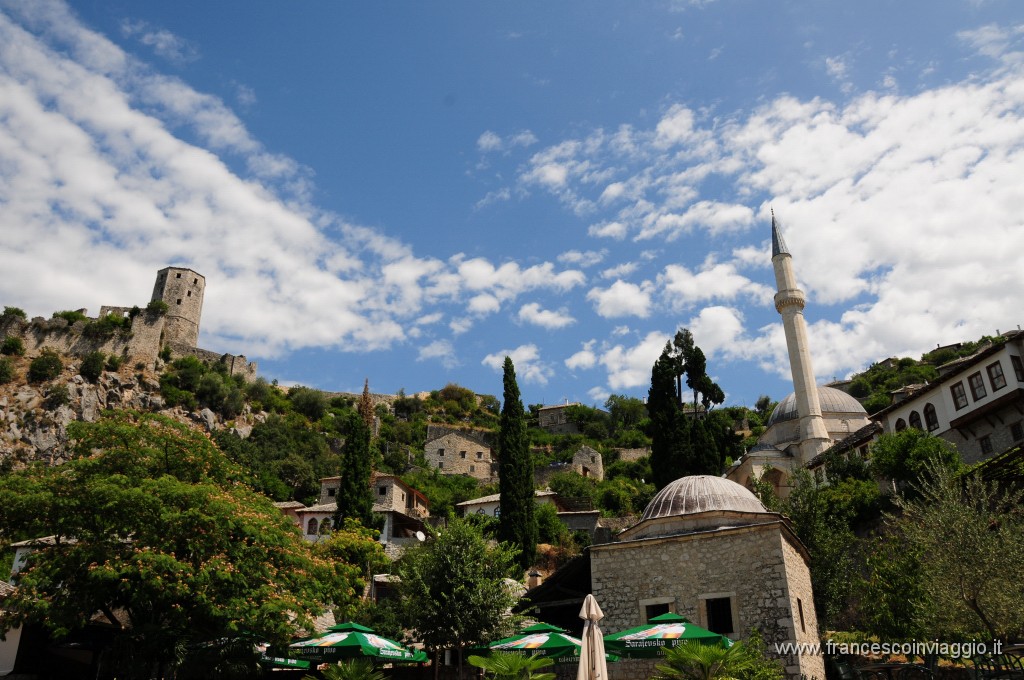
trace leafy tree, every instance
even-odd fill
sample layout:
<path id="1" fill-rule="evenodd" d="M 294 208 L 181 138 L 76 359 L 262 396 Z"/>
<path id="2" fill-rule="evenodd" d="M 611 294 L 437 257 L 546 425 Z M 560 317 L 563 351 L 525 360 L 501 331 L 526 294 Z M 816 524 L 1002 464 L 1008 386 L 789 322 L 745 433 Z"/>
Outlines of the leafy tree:
<path id="1" fill-rule="evenodd" d="M 27 316 L 24 310 L 20 308 L 11 306 L 5 306 L 1 315 L 0 313 L 0 322 L 14 318 L 18 318 L 23 320 L 27 318 Z"/>
<path id="2" fill-rule="evenodd" d="M 524 654 L 513 652 L 493 651 L 486 657 L 473 655 L 468 658 L 470 664 L 483 670 L 485 677 L 497 680 L 555 680 L 556 674 L 549 672 L 539 672 L 541 668 L 546 668 L 554 664 L 554 660 L 548 657 L 543 657 L 536 653 L 528 656 Z"/>
<path id="3" fill-rule="evenodd" d="M 909 545 L 898 526 L 890 525 L 887 530 L 872 538 L 867 548 L 865 563 L 865 576 L 860 587 L 859 610 L 863 627 L 866 631 L 883 639 L 901 640 L 922 639 L 927 633 L 924 627 L 924 612 L 927 600 L 925 590 L 923 566 L 920 551 Z"/>
<path id="4" fill-rule="evenodd" d="M 28 374 L 29 381 L 35 383 L 52 380 L 59 376 L 63 368 L 63 364 L 56 352 L 45 348 L 42 353 L 30 363 Z"/>
<path id="5" fill-rule="evenodd" d="M 871 472 L 876 476 L 891 480 L 901 489 L 907 489 L 909 485 L 927 475 L 934 464 L 953 469 L 960 467 L 960 458 L 955 445 L 941 438 L 935 437 L 915 428 L 910 428 L 899 432 L 882 434 L 870 446 Z"/>
<path id="6" fill-rule="evenodd" d="M 95 383 L 102 374 L 105 364 L 106 357 L 103 352 L 95 351 L 87 354 L 83 359 L 79 368 L 80 375 L 91 383 Z"/>
<path id="7" fill-rule="evenodd" d="M 517 548 L 520 567 L 526 569 L 531 565 L 535 555 L 537 539 L 537 527 L 534 515 L 534 470 L 526 433 L 525 417 L 513 363 L 510 357 L 505 357 L 503 372 L 503 404 L 500 423 L 498 448 L 500 457 L 499 470 L 500 515 L 499 537 Z"/>
<path id="8" fill-rule="evenodd" d="M 629 429 L 638 426 L 647 416 L 647 408 L 641 399 L 614 394 L 609 396 L 604 405 L 608 411 L 613 422 L 618 427 Z"/>
<path id="9" fill-rule="evenodd" d="M 650 433 L 652 441 L 650 461 L 654 486 L 659 490 L 676 479 L 686 474 L 686 461 L 692 454 L 688 421 L 679 406 L 676 388 L 675 362 L 670 353 L 670 348 L 666 347 L 652 369 L 651 387 L 649 391 L 648 410 L 650 417 Z"/>
<path id="10" fill-rule="evenodd" d="M 431 516 L 447 517 L 454 514 L 456 504 L 480 496 L 480 490 L 476 480 L 468 476 L 441 474 L 436 468 L 418 470 L 402 475 L 402 480 L 411 487 L 421 491 L 430 500 Z"/>
<path id="11" fill-rule="evenodd" d="M 341 451 L 340 470 L 341 481 L 337 496 L 337 510 L 334 517 L 334 526 L 341 526 L 346 518 L 352 518 L 360 522 L 365 526 L 370 526 L 372 521 L 373 491 L 370 485 L 372 466 L 370 446 L 370 431 L 360 414 L 351 411 L 344 417 L 345 441 Z"/>
<path id="12" fill-rule="evenodd" d="M 302 386 L 296 386 L 289 390 L 287 397 L 295 411 L 307 417 L 310 421 L 315 422 L 321 419 L 327 411 L 328 405 L 326 396 L 322 391 Z"/>
<path id="13" fill-rule="evenodd" d="M 536 508 L 535 515 L 538 527 L 538 542 L 554 545 L 560 545 L 571 539 L 571 533 L 567 526 L 558 516 L 557 508 L 552 503 L 544 503 Z"/>
<path id="14" fill-rule="evenodd" d="M 930 633 L 952 639 L 971 637 L 986 633 L 993 638 L 1014 639 L 1024 634 L 1024 592 L 1019 585 L 1024 582 L 1024 489 L 1002 488 L 995 482 L 987 482 L 975 474 L 959 475 L 938 463 L 929 463 L 927 472 L 917 484 L 917 494 L 898 498 L 897 503 L 902 514 L 889 519 L 902 537 L 907 551 L 919 556 L 925 605 L 921 608 L 922 627 Z"/>
<path id="15" fill-rule="evenodd" d="M 11 356 L 23 356 L 25 353 L 24 341 L 18 336 L 6 336 L 0 346 L 0 354 Z"/>
<path id="16" fill-rule="evenodd" d="M 295 624 L 309 628 L 331 600 L 344 607 L 353 588 L 351 566 L 317 557 L 292 524 L 266 498 L 251 492 L 240 469 L 228 461 L 207 437 L 165 417 L 121 411 L 94 423 L 73 422 L 69 427 L 76 457 L 59 467 L 40 466 L 0 477 L 0 539 L 29 536 L 53 536 L 52 543 L 40 545 L 18 577 L 19 587 L 0 601 L 0 629 L 27 622 L 41 625 L 58 637 L 86 626 L 94 613 L 124 612 L 131 624 L 118 650 L 135 658 L 123 677 L 164 677 L 179 661 L 178 650 L 248 631 L 262 640 L 282 644 L 292 636 Z"/>
<path id="17" fill-rule="evenodd" d="M 355 520 L 350 518 L 339 524 L 335 523 L 330 536 L 317 542 L 313 548 L 314 555 L 337 565 L 348 565 L 344 591 L 333 596 L 337 603 L 332 610 L 337 621 L 353 619 L 361 607 L 360 602 L 364 589 L 372 575 L 389 571 L 391 562 L 384 552 L 383 546 L 376 540 L 379 534 L 376 530 L 365 527 Z"/>
<path id="18" fill-rule="evenodd" d="M 464 519 L 455 519 L 432 540 L 407 550 L 399 561 L 397 571 L 400 578 L 399 593 L 403 604 L 405 625 L 417 631 L 426 648 L 432 651 L 455 648 L 459 653 L 461 675 L 461 655 L 464 648 L 512 634 L 517 618 L 505 616 L 517 599 L 504 580 L 517 572 L 516 550 L 505 543 L 491 548 L 480 532 Z"/>

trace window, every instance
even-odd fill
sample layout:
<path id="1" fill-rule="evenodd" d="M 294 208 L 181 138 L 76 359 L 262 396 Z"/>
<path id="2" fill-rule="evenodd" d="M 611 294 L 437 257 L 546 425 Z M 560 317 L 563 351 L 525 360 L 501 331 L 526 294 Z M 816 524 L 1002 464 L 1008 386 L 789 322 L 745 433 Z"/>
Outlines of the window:
<path id="1" fill-rule="evenodd" d="M 318 523 L 316 518 L 311 518 L 308 523 L 307 530 L 307 534 L 312 535 L 316 535 L 318 531 Z"/>
<path id="2" fill-rule="evenodd" d="M 387 491 L 386 486 L 381 486 L 379 487 L 378 488 L 378 492 L 380 496 L 385 496 Z"/>
<path id="3" fill-rule="evenodd" d="M 478 451 L 477 450 L 476 455 L 477 460 L 481 460 L 483 456 L 483 452 L 482 451 Z"/>
<path id="4" fill-rule="evenodd" d="M 179 272 L 177 273 L 176 274 L 176 279 L 180 279 L 181 277 L 181 273 Z"/>
<path id="5" fill-rule="evenodd" d="M 187 297 L 191 297 L 191 291 L 187 291 Z"/>
<path id="6" fill-rule="evenodd" d="M 194 278 L 193 285 L 198 284 L 198 278 Z"/>
<path id="7" fill-rule="evenodd" d="M 444 450 L 445 449 L 441 448 L 437 450 L 437 454 L 439 457 L 443 457 L 444 455 Z"/>
<path id="8" fill-rule="evenodd" d="M 438 461 L 438 469 L 443 469 L 443 465 L 444 465 L 443 461 Z"/>
<path id="9" fill-rule="evenodd" d="M 992 453 L 993 449 L 991 440 L 989 435 L 986 435 L 979 438 L 978 440 L 981 451 L 984 454 L 988 454 Z"/>
<path id="10" fill-rule="evenodd" d="M 1024 363 L 1020 357 L 1016 355 L 1010 355 L 1011 363 L 1014 369 L 1015 376 L 1019 382 L 1024 382 Z"/>
<path id="11" fill-rule="evenodd" d="M 727 597 L 720 598 L 710 598 L 705 601 L 705 605 L 707 617 L 707 627 L 710 631 L 724 635 L 733 634 L 732 605 L 731 598 Z"/>
<path id="12" fill-rule="evenodd" d="M 469 471 L 471 472 L 475 472 L 475 465 L 470 464 L 472 465 L 469 466 Z"/>
<path id="13" fill-rule="evenodd" d="M 181 305 L 182 301 L 182 299 L 178 298 L 176 301 L 177 306 L 178 305 Z"/>
<path id="14" fill-rule="evenodd" d="M 968 403 L 966 395 L 962 382 L 958 382 L 950 387 L 950 391 L 953 399 L 956 410 L 959 410 L 967 406 Z"/>
<path id="15" fill-rule="evenodd" d="M 912 411 L 909 417 L 909 427 L 915 428 L 919 430 L 923 430 L 921 416 L 917 411 Z"/>
<path id="16" fill-rule="evenodd" d="M 906 422 L 902 418 L 898 418 L 896 422 L 894 428 L 896 432 L 900 432 L 906 429 Z"/>
<path id="17" fill-rule="evenodd" d="M 1006 380 L 1000 363 L 998 361 L 986 367 L 993 393 L 1006 386 Z"/>
<path id="18" fill-rule="evenodd" d="M 466 459 L 467 455 L 467 452 L 465 451 L 460 451 L 460 458 L 462 459 Z"/>
<path id="19" fill-rule="evenodd" d="M 925 421 L 928 431 L 932 431 L 938 428 L 939 424 L 935 407 L 931 404 L 927 403 L 924 408 L 924 415 Z"/>
<path id="20" fill-rule="evenodd" d="M 327 491 L 327 495 L 332 498 L 335 497 L 337 489 L 333 488 L 328 488 Z"/>
<path id="21" fill-rule="evenodd" d="M 1010 429 L 1011 437 L 1014 442 L 1021 441 L 1024 437 L 1024 429 L 1021 422 L 1018 422 L 1011 424 Z"/>
<path id="22" fill-rule="evenodd" d="M 797 598 L 797 602 L 799 619 L 800 624 L 801 632 L 806 632 L 804 616 L 802 604 L 802 600 L 799 598 Z"/>
<path id="23" fill-rule="evenodd" d="M 645 611 L 646 621 L 650 621 L 653 617 L 668 613 L 670 612 L 670 608 L 669 603 L 658 603 L 656 604 L 649 604 L 645 606 Z"/>
<path id="24" fill-rule="evenodd" d="M 970 386 L 972 395 L 974 400 L 977 401 L 983 398 L 987 395 L 983 379 L 980 372 L 976 372 L 968 377 L 968 382 Z"/>

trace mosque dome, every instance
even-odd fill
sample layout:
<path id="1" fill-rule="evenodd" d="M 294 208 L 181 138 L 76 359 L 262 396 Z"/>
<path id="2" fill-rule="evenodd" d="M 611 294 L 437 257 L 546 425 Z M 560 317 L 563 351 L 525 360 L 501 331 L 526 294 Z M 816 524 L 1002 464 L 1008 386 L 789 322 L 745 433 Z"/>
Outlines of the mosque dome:
<path id="1" fill-rule="evenodd" d="M 822 415 L 840 416 L 844 415 L 854 417 L 867 418 L 867 413 L 863 406 L 853 397 L 840 390 L 825 386 L 818 386 L 819 403 Z M 766 426 L 770 427 L 775 424 L 799 418 L 795 392 L 790 394 L 778 403 L 769 418 Z"/>
<path id="2" fill-rule="evenodd" d="M 701 475 L 683 477 L 672 482 L 659 491 L 647 506 L 640 521 L 668 517 L 689 515 L 711 511 L 726 511 L 764 513 L 769 512 L 752 492 L 740 484 L 721 477 Z"/>

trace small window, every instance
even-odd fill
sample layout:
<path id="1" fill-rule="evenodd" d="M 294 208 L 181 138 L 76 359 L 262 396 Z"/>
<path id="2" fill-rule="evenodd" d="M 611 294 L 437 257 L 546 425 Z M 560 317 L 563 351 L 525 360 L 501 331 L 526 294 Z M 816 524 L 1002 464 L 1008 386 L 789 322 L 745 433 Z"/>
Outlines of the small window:
<path id="1" fill-rule="evenodd" d="M 1016 355 L 1010 355 L 1011 362 L 1016 377 L 1019 382 L 1024 382 L 1024 363 L 1020 357 Z"/>
<path id="2" fill-rule="evenodd" d="M 387 490 L 386 486 L 382 486 L 378 487 L 378 492 L 380 496 L 385 496 L 387 492 Z"/>
<path id="3" fill-rule="evenodd" d="M 195 285 L 198 284 L 198 278 L 194 278 L 193 284 Z"/>
<path id="4" fill-rule="evenodd" d="M 311 518 L 308 523 L 307 530 L 307 534 L 312 535 L 316 535 L 318 532 L 318 523 L 316 518 Z"/>
<path id="5" fill-rule="evenodd" d="M 1018 422 L 1011 424 L 1010 429 L 1011 436 L 1013 441 L 1016 442 L 1021 441 L 1024 437 L 1024 429 L 1021 422 Z"/>
<path id="6" fill-rule="evenodd" d="M 962 382 L 958 382 L 950 387 L 951 396 L 952 396 L 956 410 L 964 409 L 968 403 L 965 391 Z"/>
<path id="7" fill-rule="evenodd" d="M 905 421 L 900 417 L 896 422 L 894 428 L 896 432 L 900 432 L 906 429 L 907 426 Z"/>
<path id="8" fill-rule="evenodd" d="M 467 455 L 467 452 L 465 451 L 460 451 L 460 458 L 462 459 L 466 459 Z"/>
<path id="9" fill-rule="evenodd" d="M 469 467 L 469 471 L 471 472 L 475 472 L 475 465 L 471 464 Z"/>
<path id="10" fill-rule="evenodd" d="M 912 411 L 909 417 L 909 423 L 910 427 L 915 428 L 919 430 L 923 430 L 921 416 L 917 411 Z"/>
<path id="11" fill-rule="evenodd" d="M 984 454 L 988 454 L 992 453 L 993 449 L 992 443 L 989 434 L 979 438 L 978 440 L 981 452 Z"/>
<path id="12" fill-rule="evenodd" d="M 800 598 L 797 598 L 797 602 L 799 619 L 801 630 L 801 632 L 806 632 L 804 616 L 802 601 Z"/>
<path id="13" fill-rule="evenodd" d="M 500 506 L 494 509 L 494 516 L 496 517 L 500 517 Z"/>
<path id="14" fill-rule="evenodd" d="M 191 297 L 192 292 L 191 291 L 187 291 L 187 297 Z"/>
<path id="15" fill-rule="evenodd" d="M 333 488 L 328 488 L 327 491 L 327 495 L 332 498 L 336 496 L 336 493 L 337 489 Z"/>
<path id="16" fill-rule="evenodd" d="M 438 469 L 443 469 L 444 462 L 442 461 L 438 461 Z"/>
<path id="17" fill-rule="evenodd" d="M 649 604 L 645 606 L 645 611 L 646 621 L 650 621 L 653 617 L 668 613 L 670 612 L 670 603 L 660 603 L 656 604 Z"/>
<path id="18" fill-rule="evenodd" d="M 926 425 L 928 431 L 932 431 L 938 428 L 939 426 L 936 410 L 934 406 L 931 403 L 927 403 L 924 408 L 924 416 Z"/>
<path id="19" fill-rule="evenodd" d="M 985 397 L 987 394 L 982 376 L 980 372 L 976 372 L 968 377 L 968 381 L 974 401 L 977 401 Z"/>
<path id="20" fill-rule="evenodd" d="M 441 448 L 437 450 L 437 454 L 439 457 L 443 457 L 444 455 L 444 450 L 445 449 Z"/>
<path id="21" fill-rule="evenodd" d="M 181 305 L 182 301 L 182 299 L 178 298 L 176 301 L 177 306 L 178 305 Z"/>
<path id="22" fill-rule="evenodd" d="M 478 451 L 477 450 L 476 455 L 477 460 L 481 460 L 483 456 L 483 452 L 482 451 Z"/>
<path id="23" fill-rule="evenodd" d="M 710 598 L 705 600 L 705 604 L 707 616 L 708 630 L 723 635 L 728 635 L 734 632 L 733 628 L 731 598 L 725 597 L 723 598 Z"/>
<path id="24" fill-rule="evenodd" d="M 993 393 L 1006 386 L 1006 380 L 1000 364 L 998 361 L 986 367 Z"/>
<path id="25" fill-rule="evenodd" d="M 181 273 L 179 272 L 177 273 L 176 274 L 176 279 L 180 279 L 181 277 Z"/>

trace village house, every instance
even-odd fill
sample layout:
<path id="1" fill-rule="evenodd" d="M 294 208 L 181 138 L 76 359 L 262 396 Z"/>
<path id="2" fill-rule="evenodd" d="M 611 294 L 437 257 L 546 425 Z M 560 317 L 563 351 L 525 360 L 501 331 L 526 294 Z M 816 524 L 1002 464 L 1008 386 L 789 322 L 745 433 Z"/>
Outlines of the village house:
<path id="1" fill-rule="evenodd" d="M 497 476 L 497 462 L 492 459 L 491 447 L 477 433 L 467 430 L 442 430 L 439 434 L 428 439 L 424 447 L 424 455 L 429 467 L 437 470 L 443 474 L 463 474 L 482 481 L 489 481 Z"/>

